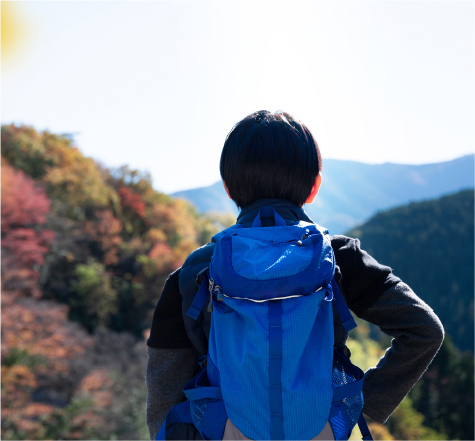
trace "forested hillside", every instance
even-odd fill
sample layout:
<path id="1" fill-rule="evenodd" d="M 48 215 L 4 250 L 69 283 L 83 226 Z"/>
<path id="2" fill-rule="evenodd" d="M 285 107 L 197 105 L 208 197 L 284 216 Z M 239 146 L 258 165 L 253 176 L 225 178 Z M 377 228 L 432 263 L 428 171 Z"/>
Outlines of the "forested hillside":
<path id="1" fill-rule="evenodd" d="M 411 287 L 423 300 L 431 306 L 440 318 L 447 333 L 451 335 L 454 343 L 462 350 L 469 349 L 473 351 L 474 343 L 474 190 L 467 190 L 437 199 L 414 203 L 379 213 L 362 226 L 349 232 L 348 235 L 360 238 L 363 248 L 379 261 L 393 268 L 395 274 Z"/>
<path id="2" fill-rule="evenodd" d="M 409 395 L 415 409 L 425 416 L 425 424 L 440 433 L 445 433 L 449 439 L 474 439 L 474 360 L 473 356 L 474 342 L 474 190 L 466 190 L 437 199 L 414 203 L 379 213 L 357 229 L 350 231 L 348 235 L 360 238 L 362 247 L 379 261 L 392 267 L 394 272 L 434 309 L 444 325 L 446 337 L 442 347 L 429 369 Z M 389 344 L 389 338 L 373 329 L 373 336 L 385 346 Z M 388 426 L 392 434 L 397 432 L 397 420 L 389 419 Z"/>
<path id="3" fill-rule="evenodd" d="M 89 158 L 84 157 L 69 137 L 35 130 L 30 127 L 9 125 L 2 127 L 2 186 L 1 190 L 2 276 L 2 419 L 1 434 L 3 439 L 146 439 L 148 434 L 145 422 L 145 389 L 146 339 L 154 308 L 167 275 L 181 264 L 190 251 L 208 241 L 213 234 L 233 222 L 233 218 L 217 215 L 200 215 L 185 201 L 172 198 L 154 190 L 149 174 L 127 168 L 109 169 Z M 464 439 L 473 434 L 467 414 L 469 410 L 470 380 L 473 388 L 473 358 L 463 356 L 447 341 L 441 354 L 411 396 L 404 401 L 385 426 L 375 423 L 370 424 L 375 439 Z M 362 322 L 360 327 L 352 333 L 349 344 L 354 362 L 365 369 L 376 364 L 387 346 L 369 339 L 369 328 Z M 366 241 L 364 225 L 357 233 Z M 394 264 L 397 274 L 406 279 Z M 450 221 L 461 223 L 458 217 Z M 388 262 L 384 254 L 380 261 Z M 358 436 L 357 428 L 351 439 Z"/>
<path id="4" fill-rule="evenodd" d="M 117 437 L 130 439 L 146 437 L 144 416 L 145 394 L 143 381 L 145 370 L 145 346 L 142 334 L 146 334 L 166 276 L 181 264 L 190 251 L 207 242 L 222 226 L 217 218 L 210 219 L 198 215 L 192 206 L 182 200 L 176 200 L 154 190 L 149 175 L 129 168 L 108 169 L 83 156 L 68 137 L 47 133 L 38 133 L 32 127 L 2 126 L 2 221 L 2 438 L 7 439 L 38 438 L 85 439 Z"/>

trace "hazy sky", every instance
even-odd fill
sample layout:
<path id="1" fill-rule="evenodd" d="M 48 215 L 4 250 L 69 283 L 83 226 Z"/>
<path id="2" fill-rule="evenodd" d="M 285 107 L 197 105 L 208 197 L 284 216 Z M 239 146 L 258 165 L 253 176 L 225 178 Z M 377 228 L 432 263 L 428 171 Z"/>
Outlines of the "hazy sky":
<path id="1" fill-rule="evenodd" d="M 451 159 L 474 151 L 475 91 L 475 10 L 473 2 L 381 1 L 348 2 L 242 1 L 215 2 L 16 2 L 24 28 L 23 46 L 16 48 L 16 57 L 2 58 L 2 123 L 22 123 L 59 133 L 73 133 L 80 150 L 109 166 L 127 165 L 151 172 L 155 188 L 167 192 L 207 185 L 219 179 L 219 157 L 226 134 L 239 119 L 256 110 L 287 110 L 306 124 L 318 141 L 324 158 L 350 159 L 365 162 L 427 163 Z"/>

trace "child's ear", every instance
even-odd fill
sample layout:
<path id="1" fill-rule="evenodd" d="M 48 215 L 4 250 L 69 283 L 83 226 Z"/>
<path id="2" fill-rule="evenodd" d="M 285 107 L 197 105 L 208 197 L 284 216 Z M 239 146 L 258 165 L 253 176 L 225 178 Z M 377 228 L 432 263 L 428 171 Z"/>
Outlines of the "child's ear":
<path id="1" fill-rule="evenodd" d="M 223 179 L 223 185 L 226 192 L 229 198 L 232 199 L 230 195 L 229 191 Z"/>
<path id="2" fill-rule="evenodd" d="M 305 203 L 308 204 L 312 203 L 317 195 L 321 185 L 322 179 L 322 175 L 323 174 L 319 173 L 312 188 L 311 192 Z"/>

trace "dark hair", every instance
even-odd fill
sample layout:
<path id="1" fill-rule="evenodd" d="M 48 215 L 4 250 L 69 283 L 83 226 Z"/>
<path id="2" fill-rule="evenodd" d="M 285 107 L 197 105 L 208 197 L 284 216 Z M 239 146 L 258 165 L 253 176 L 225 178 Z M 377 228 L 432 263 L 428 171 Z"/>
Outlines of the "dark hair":
<path id="1" fill-rule="evenodd" d="M 286 112 L 278 111 L 274 113 L 265 110 L 256 112 L 246 117 L 235 125 L 226 137 L 220 160 L 220 173 L 228 188 L 231 197 L 240 209 L 256 200 L 264 198 L 279 198 L 288 200 L 300 206 L 304 204 L 310 194 L 316 179 L 321 170 L 321 155 L 317 143 L 306 126 Z"/>

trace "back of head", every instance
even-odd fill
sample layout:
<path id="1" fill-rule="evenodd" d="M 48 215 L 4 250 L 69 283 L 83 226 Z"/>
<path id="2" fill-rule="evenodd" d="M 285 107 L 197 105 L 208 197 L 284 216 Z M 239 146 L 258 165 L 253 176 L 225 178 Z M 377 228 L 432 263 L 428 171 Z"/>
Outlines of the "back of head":
<path id="1" fill-rule="evenodd" d="M 300 206 L 304 204 L 310 194 L 316 179 L 321 170 L 321 156 L 318 146 L 311 133 L 305 125 L 285 112 L 258 111 L 246 117 L 235 125 L 228 135 L 221 154 L 220 167 L 221 176 L 227 187 L 230 195 L 238 207 L 242 208 L 259 199 L 266 198 L 279 198 L 288 200 Z"/>

